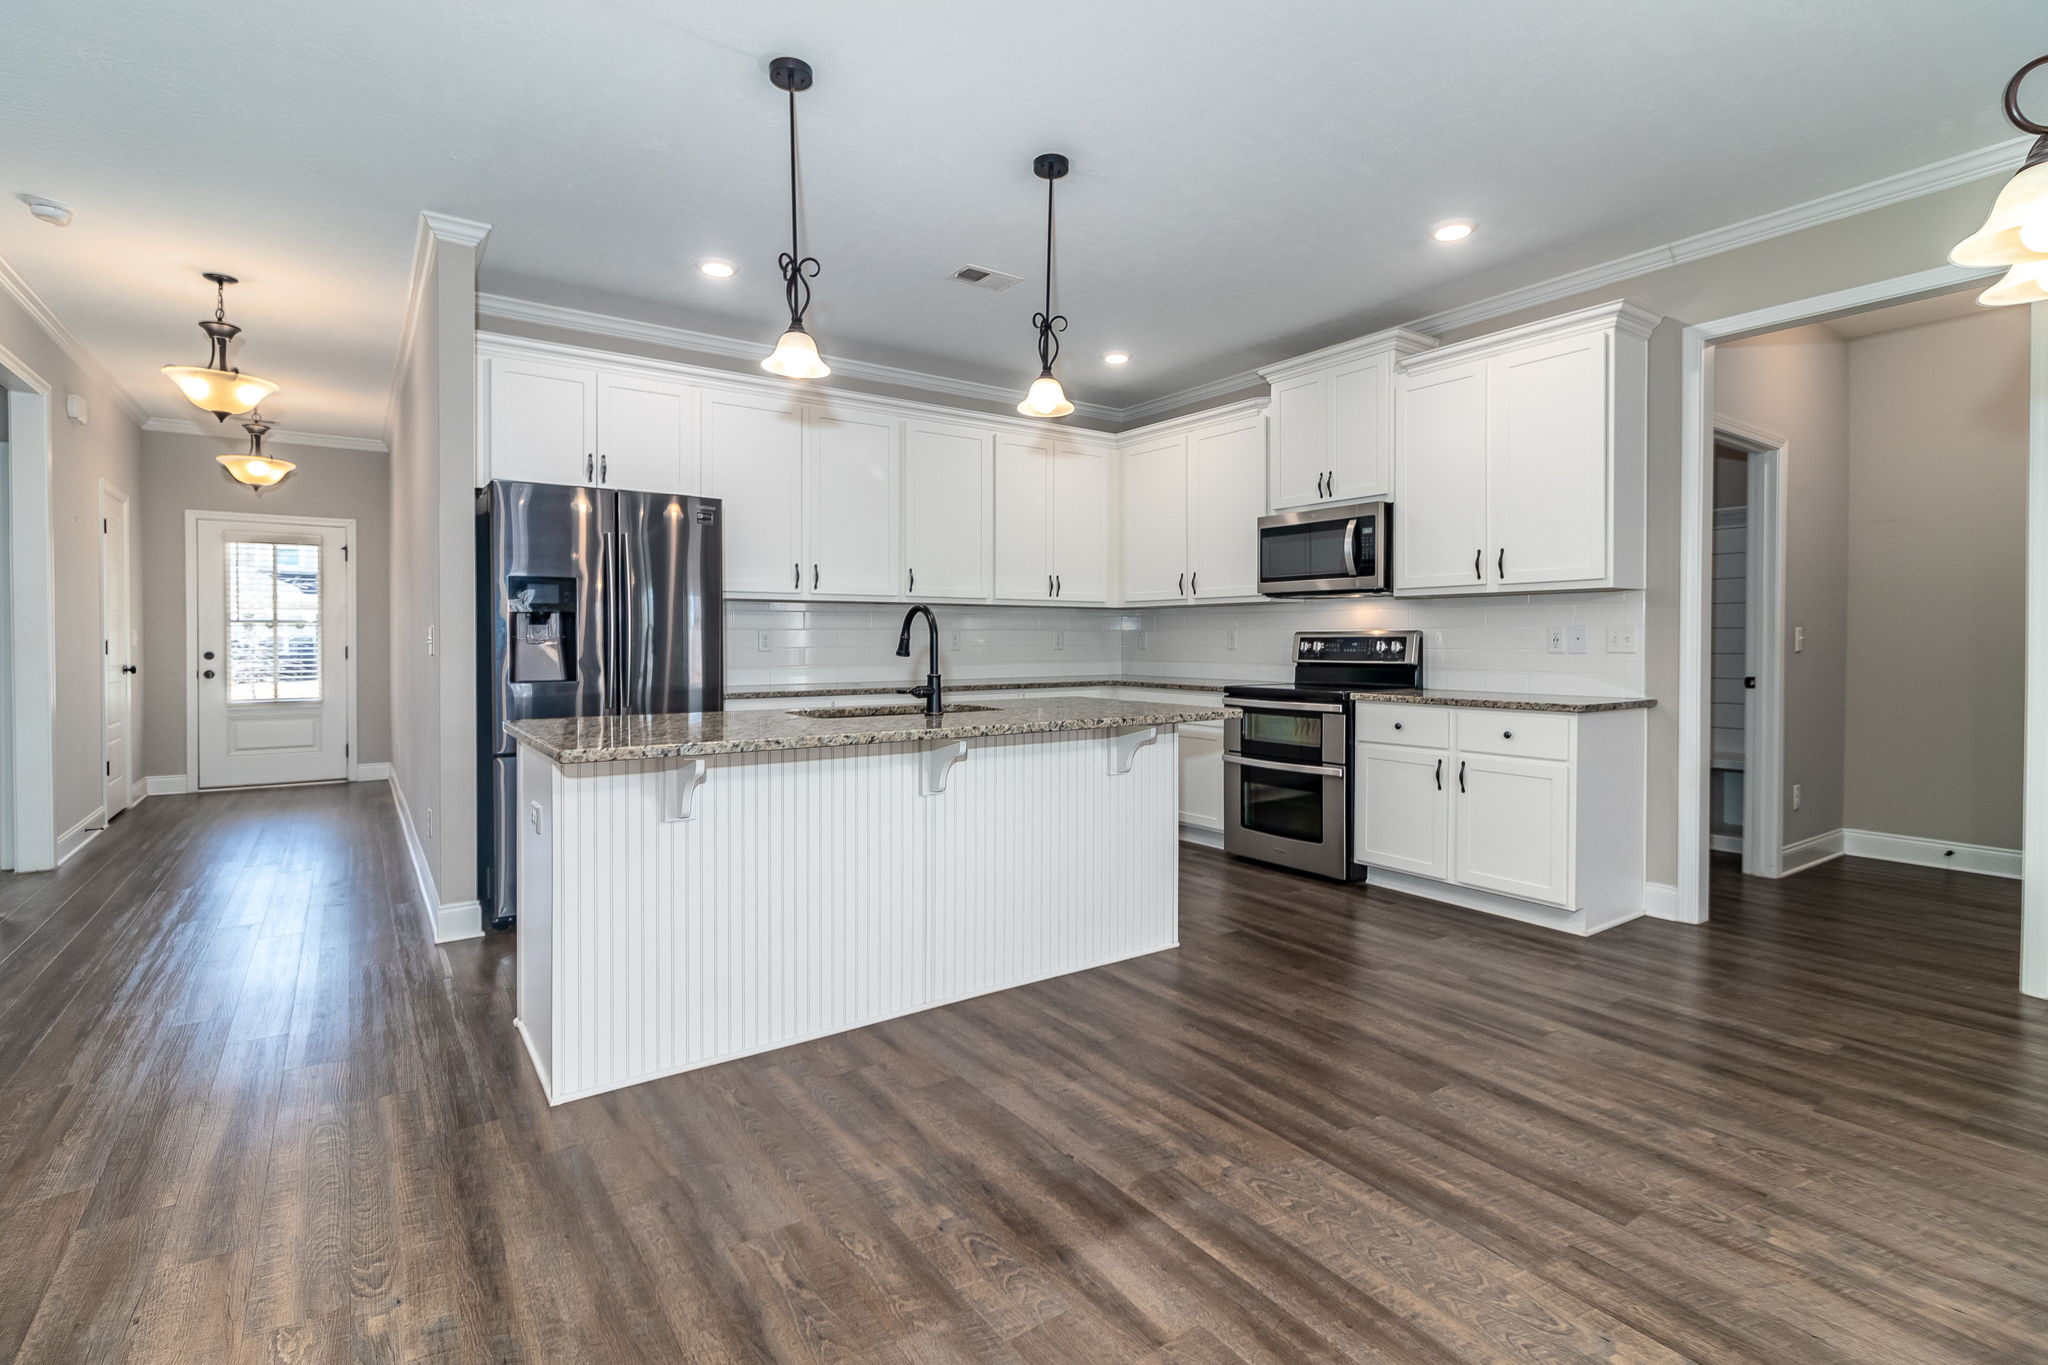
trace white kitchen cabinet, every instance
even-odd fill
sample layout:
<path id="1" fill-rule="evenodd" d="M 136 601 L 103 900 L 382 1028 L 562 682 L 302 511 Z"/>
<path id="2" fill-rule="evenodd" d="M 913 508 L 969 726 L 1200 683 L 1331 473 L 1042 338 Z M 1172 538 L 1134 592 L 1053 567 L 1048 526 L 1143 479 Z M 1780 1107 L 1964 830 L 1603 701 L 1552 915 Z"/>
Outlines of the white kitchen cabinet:
<path id="1" fill-rule="evenodd" d="M 1265 511 L 1266 448 L 1263 404 L 1244 404 L 1127 436 L 1121 446 L 1124 602 L 1242 599 L 1257 597 L 1257 520 Z"/>
<path id="2" fill-rule="evenodd" d="M 597 368 L 528 356 L 484 356 L 480 361 L 486 431 L 480 443 L 489 455 L 479 483 L 492 479 L 560 484 L 594 483 L 597 446 L 599 373 Z"/>
<path id="3" fill-rule="evenodd" d="M 1115 496 L 1111 448 L 1103 445 L 1061 439 L 1054 442 L 1052 465 L 1052 566 L 1055 576 L 1055 598 L 1062 603 L 1101 605 L 1110 601 L 1111 514 Z"/>
<path id="4" fill-rule="evenodd" d="M 1394 386 L 1400 362 L 1435 345 L 1434 339 L 1397 329 L 1294 359 L 1259 372 L 1272 383 L 1269 500 L 1275 510 L 1316 504 L 1387 498 L 1393 492 Z"/>
<path id="5" fill-rule="evenodd" d="M 1096 606 L 1108 600 L 1109 519 L 1111 491 L 1108 448 L 1057 438 L 1049 433 L 1043 437 L 999 435 L 995 443 L 995 596 L 1000 600 L 1037 603 L 1051 600 Z"/>
<path id="6" fill-rule="evenodd" d="M 1179 820 L 1181 824 L 1219 833 L 1223 830 L 1223 804 L 1225 797 L 1224 737 L 1221 728 L 1184 724 L 1179 730 Z"/>
<path id="7" fill-rule="evenodd" d="M 698 390 L 689 384 L 628 372 L 602 372 L 597 377 L 597 466 L 595 482 L 601 486 L 659 493 L 694 493 L 702 486 L 698 446 Z"/>
<path id="8" fill-rule="evenodd" d="M 804 414 L 806 456 L 803 498 L 805 521 L 805 592 L 826 596 L 894 596 L 903 581 L 899 571 L 900 445 L 898 420 L 837 405 L 806 404 Z"/>
<path id="9" fill-rule="evenodd" d="M 904 455 L 905 505 L 904 561 L 906 594 L 921 599 L 986 600 L 993 590 L 993 429 L 966 425 L 913 420 L 906 423 Z"/>
<path id="10" fill-rule="evenodd" d="M 1402 595 L 1642 587 L 1644 580 L 1647 340 L 1658 318 L 1624 303 L 1612 303 L 1411 357 L 1396 384 L 1395 463 L 1395 592 Z"/>
<path id="11" fill-rule="evenodd" d="M 806 583 L 802 489 L 805 469 L 804 407 L 792 397 L 707 391 L 702 402 L 702 443 L 705 495 L 722 499 L 725 590 L 729 593 L 800 595 Z"/>
<path id="12" fill-rule="evenodd" d="M 1438 879 L 1450 878 L 1451 790 L 1445 778 L 1449 757 L 1444 750 L 1380 744 L 1358 744 L 1353 771 L 1355 825 L 1354 858 L 1358 862 Z"/>
<path id="13" fill-rule="evenodd" d="M 1265 514 L 1266 434 L 1264 416 L 1253 413 L 1191 428 L 1187 438 L 1189 478 L 1189 596 L 1198 599 L 1254 597 L 1259 589 L 1257 520 Z"/>
<path id="14" fill-rule="evenodd" d="M 1185 435 L 1177 433 L 1134 442 L 1122 451 L 1122 480 L 1123 600 L 1129 603 L 1185 600 L 1188 553 L 1188 473 Z"/>
<path id="15" fill-rule="evenodd" d="M 1644 909 L 1644 790 L 1645 712 L 1639 709 L 1570 713 L 1357 702 L 1355 716 L 1353 831 L 1354 858 L 1390 887 L 1585 935 L 1637 916 Z"/>

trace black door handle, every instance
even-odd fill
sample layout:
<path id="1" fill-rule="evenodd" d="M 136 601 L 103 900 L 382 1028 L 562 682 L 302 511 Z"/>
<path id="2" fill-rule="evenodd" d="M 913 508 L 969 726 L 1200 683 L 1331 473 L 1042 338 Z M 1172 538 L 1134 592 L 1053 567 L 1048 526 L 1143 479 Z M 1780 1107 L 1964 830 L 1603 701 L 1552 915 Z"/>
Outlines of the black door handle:
<path id="1" fill-rule="evenodd" d="M 122 666 L 120 671 L 125 674 L 134 674 L 138 672 L 138 666 L 131 664 Z"/>
<path id="2" fill-rule="evenodd" d="M 1443 789 L 1442 776 L 1442 771 L 1443 761 L 1440 757 L 1436 762 L 1435 769 L 1435 779 L 1436 789 L 1440 791 Z"/>
<path id="3" fill-rule="evenodd" d="M 215 672 L 211 669 L 207 669 L 202 671 L 202 677 L 206 679 L 211 679 L 215 677 Z"/>
<path id="4" fill-rule="evenodd" d="M 1757 685 L 1757 678 L 1754 676 L 1746 676 L 1744 679 L 1744 687 L 1750 690 L 1754 690 Z"/>
<path id="5" fill-rule="evenodd" d="M 1459 791 L 1463 794 L 1466 790 L 1465 777 L 1465 770 L 1466 766 L 1465 762 L 1461 760 L 1458 771 L 1458 781 Z"/>

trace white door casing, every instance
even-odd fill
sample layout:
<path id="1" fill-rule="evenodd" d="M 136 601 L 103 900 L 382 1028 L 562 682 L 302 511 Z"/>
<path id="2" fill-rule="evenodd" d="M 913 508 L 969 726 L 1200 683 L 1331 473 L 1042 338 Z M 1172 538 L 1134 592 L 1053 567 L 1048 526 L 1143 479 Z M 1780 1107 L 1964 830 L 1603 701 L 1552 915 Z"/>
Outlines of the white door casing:
<path id="1" fill-rule="evenodd" d="M 188 526 L 189 755 L 196 787 L 209 788 L 341 780 L 351 776 L 354 723 L 352 521 L 190 512 Z"/>
<path id="2" fill-rule="evenodd" d="M 131 597 L 132 543 L 128 495 L 102 479 L 98 482 L 102 528 L 100 566 L 101 577 L 102 701 L 104 811 L 108 820 L 128 807 L 133 783 L 135 633 Z"/>

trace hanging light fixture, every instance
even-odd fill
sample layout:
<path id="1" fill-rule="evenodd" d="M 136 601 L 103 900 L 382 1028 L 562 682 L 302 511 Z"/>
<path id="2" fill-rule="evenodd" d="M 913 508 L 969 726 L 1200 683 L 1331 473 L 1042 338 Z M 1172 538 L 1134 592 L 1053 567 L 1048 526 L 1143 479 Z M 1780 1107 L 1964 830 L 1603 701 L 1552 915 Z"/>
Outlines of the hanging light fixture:
<path id="1" fill-rule="evenodd" d="M 779 259 L 790 316 L 788 329 L 781 335 L 773 352 L 760 363 L 765 370 L 792 379 L 823 378 L 831 373 L 802 322 L 810 301 L 810 278 L 818 275 L 821 266 L 815 258 L 801 255 L 798 231 L 797 158 L 795 94 L 812 86 L 813 70 L 804 60 L 781 56 L 771 62 L 769 72 L 772 85 L 788 94 L 791 246 Z"/>
<path id="2" fill-rule="evenodd" d="M 208 271 L 203 277 L 217 284 L 217 306 L 214 318 L 197 323 L 210 338 L 211 354 L 205 366 L 165 365 L 162 370 L 192 403 L 224 422 L 228 416 L 249 412 L 278 390 L 276 384 L 230 367 L 228 360 L 228 343 L 242 330 L 224 319 L 224 286 L 239 282 L 232 276 Z"/>
<path id="3" fill-rule="evenodd" d="M 217 461 L 231 478 L 237 482 L 251 487 L 260 494 L 264 489 L 279 484 L 298 467 L 294 463 L 266 455 L 262 445 L 264 436 L 272 429 L 272 425 L 262 419 L 259 412 L 252 412 L 252 420 L 242 424 L 251 437 L 248 452 L 216 456 Z"/>
<path id="4" fill-rule="evenodd" d="M 1046 251 L 1044 308 L 1032 320 L 1038 332 L 1038 351 L 1042 370 L 1016 409 L 1025 416 L 1050 418 L 1068 415 L 1075 410 L 1052 370 L 1059 348 L 1057 333 L 1067 328 L 1067 317 L 1052 313 L 1053 229 L 1054 182 L 1068 173 L 1069 159 L 1060 153 L 1044 153 L 1034 159 L 1033 173 L 1047 182 Z"/>
<path id="5" fill-rule="evenodd" d="M 2026 118 L 2019 109 L 2018 92 L 2027 74 L 2048 63 L 2048 56 L 2039 57 L 2021 67 L 2008 83 L 2004 95 L 2005 115 L 2014 126 L 2038 137 L 2021 168 L 2000 192 L 1982 228 L 1952 249 L 1950 262 L 1965 266 L 2008 266 L 2007 275 L 1980 296 L 1979 303 L 1994 306 L 2048 301 L 2048 126 Z"/>

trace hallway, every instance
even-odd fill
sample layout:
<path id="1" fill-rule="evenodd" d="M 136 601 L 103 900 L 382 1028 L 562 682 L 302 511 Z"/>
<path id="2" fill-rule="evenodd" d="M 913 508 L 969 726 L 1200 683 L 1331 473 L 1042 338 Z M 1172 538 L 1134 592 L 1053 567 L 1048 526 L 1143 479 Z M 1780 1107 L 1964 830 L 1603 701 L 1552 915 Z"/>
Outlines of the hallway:
<path id="1" fill-rule="evenodd" d="M 1184 847 L 1182 949 L 548 1110 L 510 1028 L 510 941 L 425 947 L 386 787 L 374 784 L 150 799 L 57 873 L 0 880 L 0 1359 L 45 1362 L 322 1361 L 1107 1362 L 1602 1360 L 2011 1362 L 2031 1356 L 2048 1327 L 2048 1007 L 2013 992 L 2017 883 L 1846 859 L 1775 885 L 1721 877 L 1712 928 L 1637 922 L 1584 942 L 1387 893 L 1305 881 Z"/>

